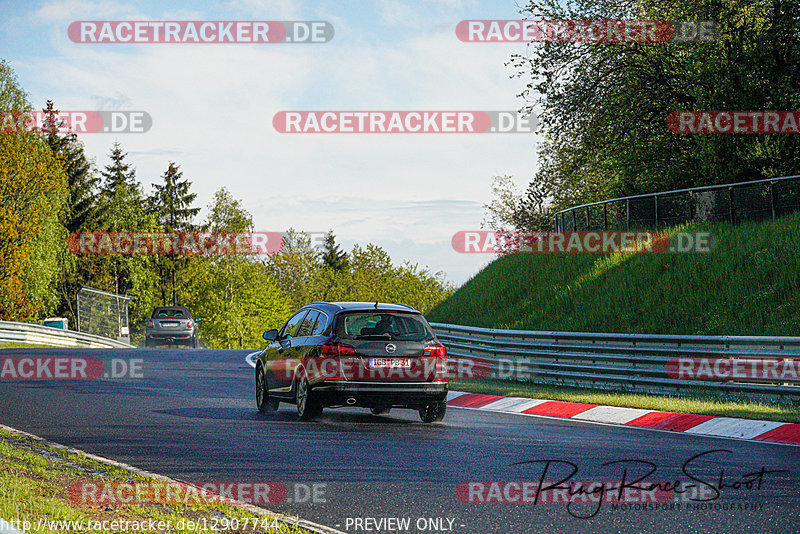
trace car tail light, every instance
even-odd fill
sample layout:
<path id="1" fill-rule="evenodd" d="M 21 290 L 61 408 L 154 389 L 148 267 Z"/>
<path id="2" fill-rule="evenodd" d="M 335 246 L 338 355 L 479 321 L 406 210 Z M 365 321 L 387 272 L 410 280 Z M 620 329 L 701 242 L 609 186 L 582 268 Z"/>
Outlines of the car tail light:
<path id="1" fill-rule="evenodd" d="M 327 343 L 321 345 L 321 356 L 340 356 L 355 355 L 356 353 L 355 348 L 339 343 Z"/>
<path id="2" fill-rule="evenodd" d="M 148 328 L 152 328 L 154 327 L 154 323 L 153 320 L 148 320 L 147 325 Z"/>
<path id="3" fill-rule="evenodd" d="M 446 357 L 446 347 L 440 344 L 435 344 L 437 345 L 432 345 L 424 348 L 423 353 L 424 356 L 435 357 L 445 359 Z"/>
<path id="4" fill-rule="evenodd" d="M 187 322 L 187 329 L 191 329 L 192 327 L 192 322 L 193 321 L 189 320 Z"/>

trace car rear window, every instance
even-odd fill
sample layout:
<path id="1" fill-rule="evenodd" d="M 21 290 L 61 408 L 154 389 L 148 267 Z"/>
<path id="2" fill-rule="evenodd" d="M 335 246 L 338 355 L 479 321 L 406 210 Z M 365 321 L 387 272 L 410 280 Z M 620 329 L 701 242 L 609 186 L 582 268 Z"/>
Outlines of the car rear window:
<path id="1" fill-rule="evenodd" d="M 183 318 L 188 317 L 184 310 L 178 309 L 159 309 L 155 311 L 154 317 L 159 318 Z"/>
<path id="2" fill-rule="evenodd" d="M 353 339 L 366 339 L 370 338 L 415 341 L 433 339 L 433 334 L 421 316 L 413 314 L 409 314 L 378 312 L 365 312 L 361 313 L 349 313 L 341 315 L 337 318 L 336 333 L 340 338 Z"/>

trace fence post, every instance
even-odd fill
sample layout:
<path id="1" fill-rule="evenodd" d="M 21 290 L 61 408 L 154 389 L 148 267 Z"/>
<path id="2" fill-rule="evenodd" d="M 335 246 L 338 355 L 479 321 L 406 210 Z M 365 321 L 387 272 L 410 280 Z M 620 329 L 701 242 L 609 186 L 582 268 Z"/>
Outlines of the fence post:
<path id="1" fill-rule="evenodd" d="M 769 188 L 770 198 L 772 217 L 773 222 L 776 218 L 775 200 L 774 195 L 774 182 L 769 182 Z"/>
<path id="2" fill-rule="evenodd" d="M 608 226 L 607 209 L 607 204 L 603 202 L 603 212 L 604 226 L 604 230 L 608 230 Z"/>
<path id="3" fill-rule="evenodd" d="M 591 229 L 590 226 L 590 219 L 589 206 L 587 206 L 586 209 L 586 229 L 587 231 Z"/>
<path id="4" fill-rule="evenodd" d="M 655 226 L 656 230 L 658 228 L 659 218 L 659 216 L 658 195 L 656 194 L 654 195 L 655 219 Z"/>
<path id="5" fill-rule="evenodd" d="M 577 230 L 577 226 L 575 209 L 571 210 L 573 222 L 573 231 L 575 231 Z"/>
<path id="6" fill-rule="evenodd" d="M 730 205 L 730 223 L 733 224 L 735 223 L 735 215 L 734 192 L 734 187 L 730 187 L 729 189 Z"/>
<path id="7" fill-rule="evenodd" d="M 693 192 L 689 190 L 688 197 L 689 201 L 688 206 L 688 221 L 691 222 L 693 221 Z"/>
<path id="8" fill-rule="evenodd" d="M 626 199 L 626 230 L 630 229 L 630 198 Z"/>

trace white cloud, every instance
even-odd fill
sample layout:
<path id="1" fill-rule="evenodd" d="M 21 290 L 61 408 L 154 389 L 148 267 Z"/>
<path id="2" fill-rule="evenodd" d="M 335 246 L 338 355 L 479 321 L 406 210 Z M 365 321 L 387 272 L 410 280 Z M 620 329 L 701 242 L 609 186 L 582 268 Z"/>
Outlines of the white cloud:
<path id="1" fill-rule="evenodd" d="M 148 192 L 171 160 L 177 162 L 198 193 L 198 205 L 206 206 L 215 190 L 224 185 L 252 211 L 257 229 L 325 230 L 333 226 L 341 242 L 374 241 L 392 250 L 395 260 L 409 259 L 437 270 L 446 268 L 457 282 L 463 281 L 485 258 L 468 258 L 449 250 L 449 237 L 458 230 L 477 229 L 484 215 L 480 204 L 488 200 L 491 176 L 511 173 L 523 187 L 535 170 L 535 135 L 303 135 L 275 133 L 271 117 L 280 110 L 317 109 L 515 110 L 522 104 L 516 97 L 524 85 L 504 64 L 512 52 L 523 50 L 505 45 L 464 43 L 455 39 L 452 28 L 431 33 L 414 32 L 399 40 L 385 41 L 362 32 L 352 19 L 330 19 L 336 27 L 336 37 L 328 44 L 206 45 L 92 45 L 71 43 L 64 27 L 53 27 L 49 36 L 58 56 L 26 58 L 15 65 L 37 108 L 50 97 L 61 110 L 94 108 L 146 110 L 154 120 L 149 133 L 117 136 Z M 70 20 L 87 17 L 77 14 L 92 6 L 100 10 L 92 19 L 133 9 L 117 3 L 109 7 L 73 0 L 47 4 L 38 11 L 49 20 Z M 88 151 L 103 167 L 114 136 L 99 134 L 82 136 Z M 270 20 L 299 18 L 295 2 L 283 2 L 269 8 Z M 227 4 L 245 16 L 267 16 L 260 3 L 240 0 Z"/>

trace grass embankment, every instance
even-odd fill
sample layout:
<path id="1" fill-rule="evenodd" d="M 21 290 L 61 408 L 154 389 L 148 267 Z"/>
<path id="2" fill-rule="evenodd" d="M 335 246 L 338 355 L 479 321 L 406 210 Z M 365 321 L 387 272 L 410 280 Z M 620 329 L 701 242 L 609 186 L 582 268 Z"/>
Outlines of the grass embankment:
<path id="1" fill-rule="evenodd" d="M 774 221 L 740 224 L 695 224 L 671 230 L 708 231 L 718 237 L 714 251 L 706 254 L 513 254 L 498 258 L 426 315 L 430 321 L 502 329 L 635 333 L 729 335 L 765 335 L 800 336 L 800 213 Z M 488 380 L 484 381 L 451 381 L 451 389 L 466 391 L 734 417 L 800 422 L 800 407 L 710 396 L 658 396 Z"/>
<path id="2" fill-rule="evenodd" d="M 284 534 L 309 532 L 294 526 L 273 523 L 272 516 L 259 517 L 259 528 L 254 528 L 254 513 L 230 504 L 221 502 L 183 505 L 152 503 L 126 505 L 122 503 L 84 504 L 69 498 L 69 488 L 74 482 L 119 483 L 159 483 L 156 479 L 133 473 L 122 468 L 105 464 L 80 454 L 48 446 L 30 439 L 0 429 L 0 517 L 8 521 L 27 520 L 32 524 L 27 533 L 102 532 L 106 534 L 111 530 L 89 528 L 89 521 L 145 521 L 149 520 L 169 522 L 170 528 L 135 530 L 138 532 L 212 532 L 204 528 L 180 528 L 182 520 L 200 522 L 205 519 L 209 527 L 216 521 L 216 531 L 241 532 L 265 532 Z M 239 519 L 242 526 L 247 517 L 249 521 L 248 527 L 225 529 L 224 524 L 231 525 L 230 519 Z M 43 520 L 54 522 L 73 521 L 69 527 L 64 523 L 47 526 Z M 83 521 L 83 528 L 75 528 L 79 521 Z M 19 531 L 21 525 L 12 523 Z M 134 530 L 112 530 L 117 532 Z"/>
<path id="3" fill-rule="evenodd" d="M 498 258 L 425 316 L 431 321 L 493 328 L 628 333 L 800 336 L 800 213 L 773 221 L 732 226 L 728 224 L 693 224 L 680 230 L 713 232 L 719 238 L 714 252 L 704 254 L 514 254 Z"/>

